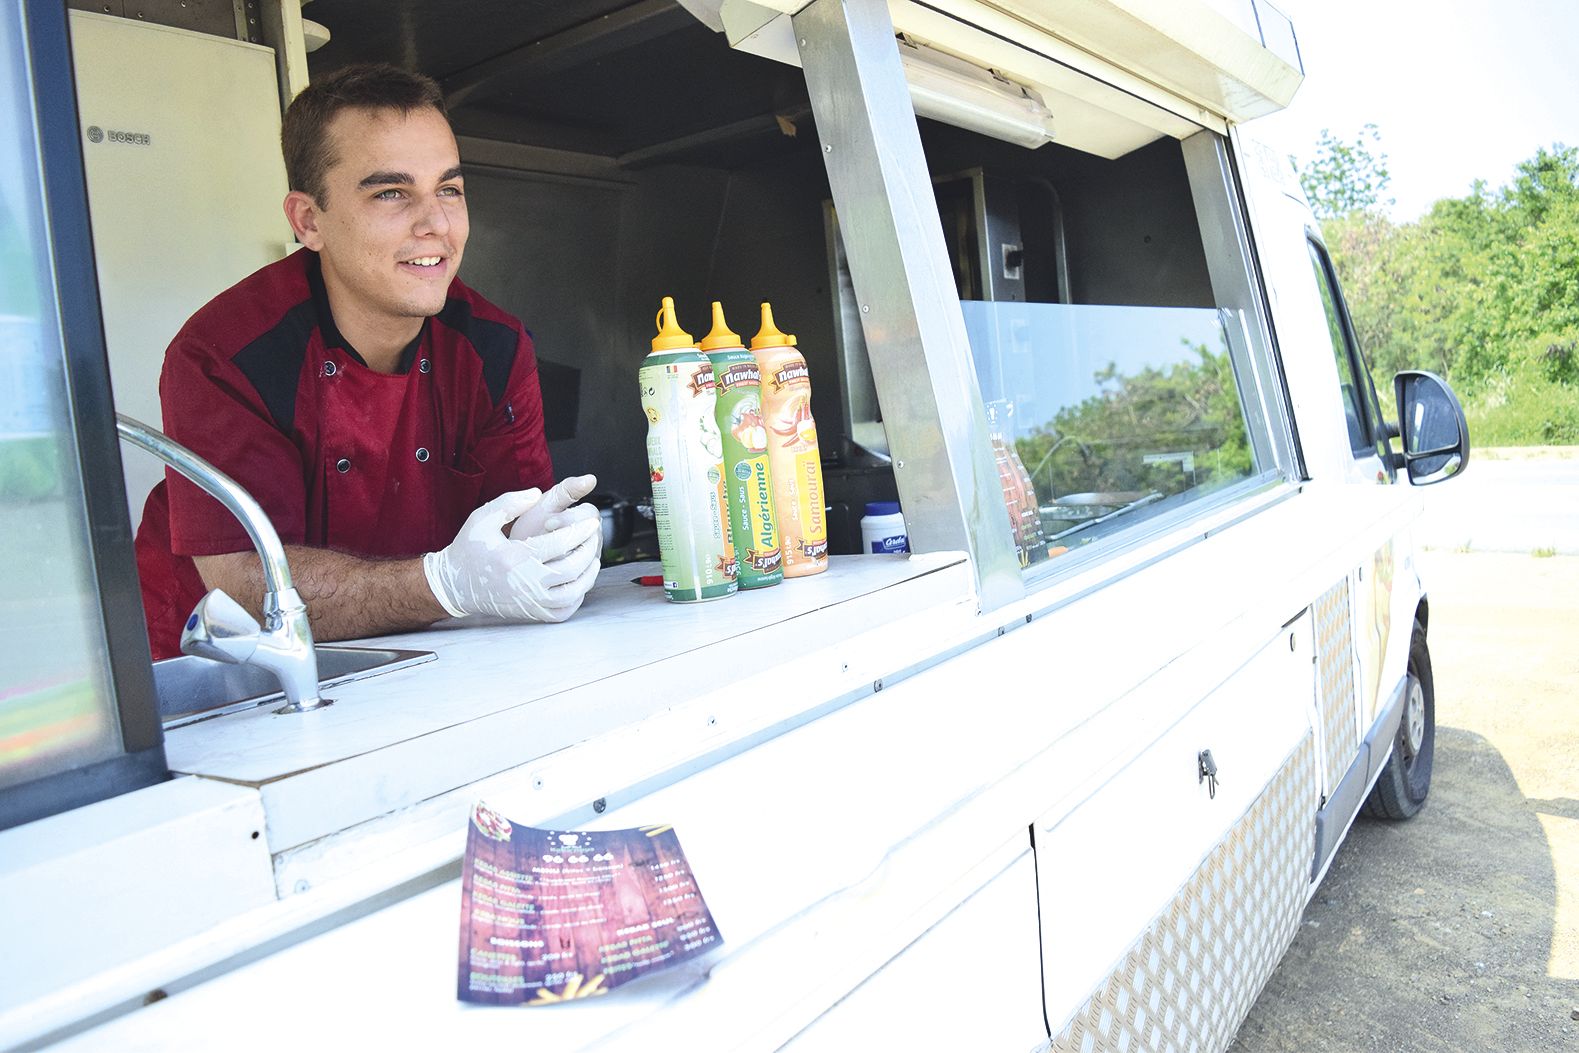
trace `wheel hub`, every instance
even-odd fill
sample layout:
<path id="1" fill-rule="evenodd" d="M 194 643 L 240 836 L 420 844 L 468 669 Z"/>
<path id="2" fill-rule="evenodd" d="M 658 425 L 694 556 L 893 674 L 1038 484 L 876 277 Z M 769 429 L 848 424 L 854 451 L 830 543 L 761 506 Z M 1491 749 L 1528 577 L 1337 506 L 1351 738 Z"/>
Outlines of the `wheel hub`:
<path id="1" fill-rule="evenodd" d="M 1403 742 L 1411 759 L 1418 755 L 1423 743 L 1426 728 L 1425 715 L 1425 702 L 1421 681 L 1410 675 L 1404 718 L 1404 729 Z"/>

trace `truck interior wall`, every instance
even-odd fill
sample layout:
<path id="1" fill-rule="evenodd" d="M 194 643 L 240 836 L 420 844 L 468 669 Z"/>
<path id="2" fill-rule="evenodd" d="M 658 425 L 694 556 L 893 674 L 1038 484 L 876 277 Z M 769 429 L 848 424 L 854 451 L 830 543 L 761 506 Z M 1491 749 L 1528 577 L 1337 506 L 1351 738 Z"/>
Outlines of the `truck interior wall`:
<path id="1" fill-rule="evenodd" d="M 524 321 L 543 361 L 580 370 L 574 436 L 550 444 L 560 474 L 595 471 L 603 488 L 633 498 L 648 493 L 643 419 L 635 377 L 654 331 L 653 320 L 662 296 L 674 296 L 683 326 L 699 339 L 710 329 L 710 301 L 723 301 L 731 327 L 748 341 L 759 325 L 759 303 L 771 301 L 779 327 L 796 334 L 813 379 L 813 405 L 825 458 L 843 448 L 839 382 L 822 214 L 828 186 L 812 135 L 793 154 L 735 168 L 665 165 L 628 171 L 626 185 L 508 171 L 492 166 L 467 171 L 467 189 L 472 231 L 464 266 L 465 281 Z M 566 398 L 548 369 L 545 373 L 545 399 Z"/>
<path id="2" fill-rule="evenodd" d="M 1206 258 L 1179 142 L 1165 137 L 1112 161 L 1052 143 L 1033 151 L 931 121 L 922 121 L 923 143 L 933 178 L 977 168 L 1019 181 L 1027 295 L 1032 301 L 1055 301 L 1049 184 L 1061 203 L 1071 286 L 1069 302 L 1091 304 L 1208 307 L 1214 305 Z"/>

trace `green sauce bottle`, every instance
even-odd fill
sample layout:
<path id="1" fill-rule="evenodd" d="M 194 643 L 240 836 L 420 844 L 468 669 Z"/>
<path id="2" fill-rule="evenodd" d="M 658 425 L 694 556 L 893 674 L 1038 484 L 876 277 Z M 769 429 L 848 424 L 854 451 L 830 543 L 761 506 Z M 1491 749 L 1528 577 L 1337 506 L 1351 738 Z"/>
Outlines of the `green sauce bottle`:
<path id="1" fill-rule="evenodd" d="M 712 302 L 713 328 L 699 344 L 712 363 L 716 390 L 716 420 L 721 437 L 727 501 L 733 545 L 739 568 L 739 589 L 755 589 L 779 584 L 783 579 L 783 556 L 773 501 L 767 446 L 767 433 L 760 402 L 760 372 L 755 356 L 743 346 L 740 336 L 728 329 L 720 301 Z"/>

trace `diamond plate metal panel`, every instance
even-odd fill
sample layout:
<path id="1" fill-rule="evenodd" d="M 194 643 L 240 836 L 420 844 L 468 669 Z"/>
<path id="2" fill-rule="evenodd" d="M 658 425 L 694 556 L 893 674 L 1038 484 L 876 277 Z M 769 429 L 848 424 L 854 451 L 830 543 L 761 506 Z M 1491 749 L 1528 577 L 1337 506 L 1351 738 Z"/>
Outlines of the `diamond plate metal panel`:
<path id="1" fill-rule="evenodd" d="M 1306 735 L 1243 818 L 1213 850 L 1166 910 L 1154 919 L 1103 985 L 1099 986 L 1049 1046 L 1056 1053 L 1185 1053 L 1224 1050 L 1295 934 L 1303 904 L 1312 851 L 1313 823 L 1319 792 L 1314 735 Z"/>
<path id="2" fill-rule="evenodd" d="M 1323 789 L 1329 794 L 1348 768 L 1359 746 L 1359 731 L 1355 708 L 1354 649 L 1349 580 L 1345 578 L 1322 595 L 1314 604 L 1317 665 L 1317 694 L 1322 723 Z"/>

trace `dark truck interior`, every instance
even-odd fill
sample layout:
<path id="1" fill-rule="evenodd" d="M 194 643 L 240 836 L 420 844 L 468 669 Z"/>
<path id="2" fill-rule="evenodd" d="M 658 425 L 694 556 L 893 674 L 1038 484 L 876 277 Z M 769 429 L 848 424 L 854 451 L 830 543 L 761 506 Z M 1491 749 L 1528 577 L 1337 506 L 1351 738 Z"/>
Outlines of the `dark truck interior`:
<path id="1" fill-rule="evenodd" d="M 413 0 L 312 0 L 303 15 L 329 29 L 332 39 L 308 57 L 312 77 L 355 62 L 386 61 L 431 75 L 444 87 L 466 170 L 472 230 L 462 277 L 522 320 L 533 335 L 541 362 L 552 454 L 560 474 L 594 471 L 607 494 L 639 504 L 646 499 L 644 428 L 635 379 L 661 296 L 675 296 L 682 325 L 698 337 L 706 333 L 710 300 L 723 301 L 732 328 L 747 338 L 758 329 L 758 303 L 770 300 L 780 327 L 796 334 L 810 369 L 830 510 L 831 551 L 857 552 L 863 503 L 898 497 L 886 457 L 852 438 L 862 413 L 882 421 L 868 375 L 848 369 L 841 341 L 860 327 L 843 318 L 828 184 L 801 70 L 738 51 L 671 0 L 467 0 L 463 4 Z M 1167 136 L 1113 161 L 1051 143 L 1034 151 L 924 119 L 920 126 L 962 299 L 1212 307 L 1212 291 L 1180 147 Z M 1024 280 L 1009 287 L 984 281 L 976 225 L 1005 219 L 1019 230 Z M 970 180 L 989 180 L 991 213 L 981 213 Z M 643 549 L 640 528 L 631 556 L 656 557 Z"/>

